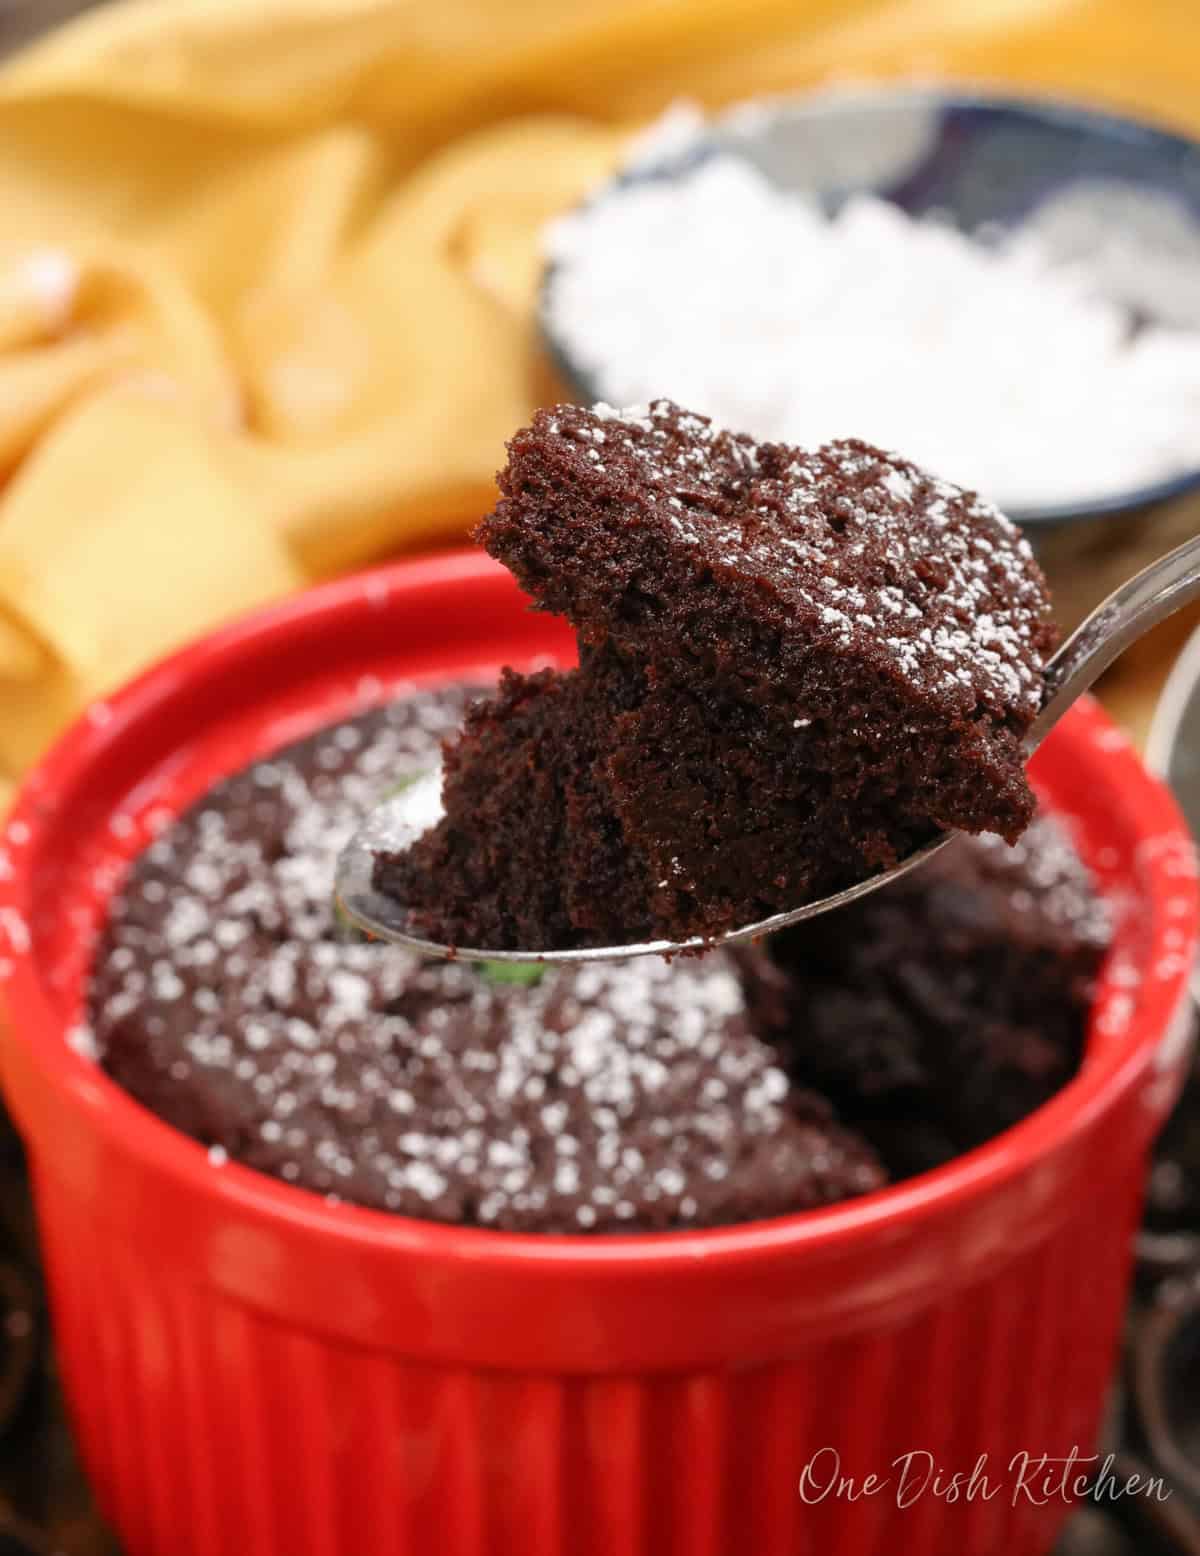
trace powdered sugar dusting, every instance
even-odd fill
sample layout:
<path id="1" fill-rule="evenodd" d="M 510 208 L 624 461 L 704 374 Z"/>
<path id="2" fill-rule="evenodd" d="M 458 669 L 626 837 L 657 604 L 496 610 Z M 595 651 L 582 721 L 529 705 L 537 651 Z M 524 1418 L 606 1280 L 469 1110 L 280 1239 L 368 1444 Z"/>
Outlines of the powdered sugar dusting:
<path id="1" fill-rule="evenodd" d="M 865 1148 L 843 1144 L 822 1103 L 793 1087 L 746 1022 L 740 978 L 726 956 L 669 965 L 656 959 L 555 971 L 534 988 L 491 983 L 474 966 L 423 960 L 405 951 L 349 938 L 335 920 L 331 890 L 335 857 L 366 811 L 401 780 L 436 764 L 438 742 L 460 719 L 465 695 L 446 691 L 367 715 L 262 762 L 222 786 L 150 845 L 115 907 L 90 994 L 91 1023 L 72 1038 L 155 1111 L 209 1146 L 213 1163 L 236 1159 L 318 1192 L 391 1210 L 488 1226 L 590 1231 L 735 1218 L 747 1165 L 788 1205 L 814 1203 L 877 1184 L 878 1172 Z"/>
<path id="2" fill-rule="evenodd" d="M 1045 586 L 1029 546 L 1014 525 L 991 504 L 921 470 L 908 459 L 853 441 L 839 441 L 811 453 L 716 430 L 707 419 L 662 400 L 627 408 L 558 406 L 553 414 L 554 434 L 565 446 L 590 450 L 598 431 L 607 438 L 607 452 L 633 461 L 635 478 L 651 500 L 661 501 L 677 546 L 693 551 L 697 570 L 757 575 L 792 607 L 796 637 L 830 645 L 850 656 L 884 664 L 909 685 L 923 688 L 939 705 L 961 711 L 980 702 L 994 714 L 1033 717 L 1041 700 L 1041 651 L 1048 616 Z M 606 476 L 592 463 L 585 476 L 603 496 Z"/>
<path id="3" fill-rule="evenodd" d="M 1113 915 L 1110 904 L 1098 892 L 1091 873 L 1083 864 L 1064 826 L 1051 816 L 1038 816 L 1013 846 L 993 834 L 982 834 L 963 846 L 973 850 L 982 867 L 998 885 L 1009 881 L 1009 905 L 1017 919 L 1030 913 L 1036 900 L 1037 920 L 1042 933 L 1047 929 L 1059 931 L 1075 944 L 1104 949 L 1112 939 Z"/>

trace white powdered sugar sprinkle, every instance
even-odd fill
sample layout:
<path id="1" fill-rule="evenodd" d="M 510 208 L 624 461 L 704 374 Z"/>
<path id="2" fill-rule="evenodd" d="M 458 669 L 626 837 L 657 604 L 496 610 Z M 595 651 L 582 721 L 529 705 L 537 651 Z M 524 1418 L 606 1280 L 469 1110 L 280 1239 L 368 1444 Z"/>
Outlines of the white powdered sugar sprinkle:
<path id="1" fill-rule="evenodd" d="M 909 460 L 845 440 L 809 452 L 764 444 L 715 428 L 706 418 L 661 400 L 620 409 L 603 402 L 589 410 L 561 405 L 547 431 L 586 456 L 600 422 L 614 469 L 613 494 L 620 501 L 631 484 L 662 505 L 674 545 L 694 551 L 698 571 L 754 577 L 788 605 L 794 636 L 876 664 L 887 663 L 894 674 L 943 707 L 968 711 L 979 700 L 994 713 L 1032 717 L 1040 704 L 1042 651 L 1048 606 L 1044 583 L 1027 542 L 1008 519 L 985 500 L 926 473 Z M 609 477 L 581 465 L 580 476 L 603 497 Z"/>
<path id="2" fill-rule="evenodd" d="M 161 1116 L 202 1141 L 214 1166 L 234 1159 L 329 1196 L 395 1211 L 492 1226 L 613 1231 L 632 1224 L 685 1225 L 702 1211 L 694 1186 L 703 1179 L 709 1203 L 725 1182 L 735 1204 L 739 1171 L 753 1160 L 756 1179 L 773 1187 L 789 1172 L 797 1198 L 821 1198 L 823 1174 L 872 1186 L 871 1170 L 844 1158 L 819 1102 L 792 1089 L 771 1047 L 749 1029 L 740 977 L 728 956 L 668 964 L 658 959 L 557 970 L 532 988 L 492 982 L 473 965 L 431 961 L 339 933 L 331 893 L 336 854 L 380 795 L 437 761 L 439 740 L 458 724 L 465 693 L 422 694 L 264 760 L 222 786 L 152 843 L 113 905 L 111 928 L 100 948 L 90 996 L 90 1020 L 70 1040 Z"/>

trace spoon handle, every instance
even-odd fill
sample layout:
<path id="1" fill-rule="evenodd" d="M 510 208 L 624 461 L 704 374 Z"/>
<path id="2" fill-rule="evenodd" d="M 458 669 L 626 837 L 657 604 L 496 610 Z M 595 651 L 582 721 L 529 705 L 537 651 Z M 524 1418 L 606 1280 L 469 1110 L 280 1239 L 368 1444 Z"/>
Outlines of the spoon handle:
<path id="1" fill-rule="evenodd" d="M 1185 542 L 1125 582 L 1103 601 L 1060 647 L 1045 668 L 1045 693 L 1042 708 L 1029 733 L 1029 748 L 1036 748 L 1068 709 L 1118 657 L 1126 647 L 1179 608 L 1200 597 L 1200 535 Z"/>

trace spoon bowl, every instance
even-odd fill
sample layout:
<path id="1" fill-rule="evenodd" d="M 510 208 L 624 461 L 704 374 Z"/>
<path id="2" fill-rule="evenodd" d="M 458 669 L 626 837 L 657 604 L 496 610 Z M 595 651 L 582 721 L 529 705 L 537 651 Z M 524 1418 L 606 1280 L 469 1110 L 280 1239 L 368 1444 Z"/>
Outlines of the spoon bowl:
<path id="1" fill-rule="evenodd" d="M 404 906 L 376 891 L 372 884 L 375 854 L 406 849 L 440 817 L 441 770 L 428 773 L 371 812 L 339 857 L 335 898 L 344 916 L 370 937 L 398 944 L 427 956 L 493 963 L 575 963 L 652 955 L 670 955 L 700 950 L 717 942 L 696 937 L 681 941 L 658 940 L 603 947 L 586 946 L 555 950 L 508 950 L 446 945 L 429 940 L 413 930 Z M 869 878 L 835 894 L 736 929 L 720 937 L 721 945 L 756 939 L 851 902 L 919 866 L 953 839 L 953 833 L 939 836 L 886 873 Z"/>
<path id="2" fill-rule="evenodd" d="M 394 943 L 429 956 L 504 963 L 596 961 L 655 954 L 668 956 L 765 936 L 843 906 L 919 867 L 957 834 L 942 834 L 889 870 L 878 873 L 839 892 L 737 928 L 713 939 L 661 940 L 602 947 L 587 946 L 564 949 L 500 949 L 445 945 L 417 934 L 406 906 L 374 890 L 372 882 L 375 856 L 382 852 L 399 852 L 410 846 L 440 815 L 441 774 L 432 771 L 400 791 L 370 813 L 339 857 L 335 885 L 337 905 L 350 922 L 373 938 Z M 1043 705 L 1028 734 L 1027 749 L 1032 754 L 1068 710 L 1127 646 L 1179 608 L 1200 596 L 1200 535 L 1144 569 L 1110 595 L 1061 646 L 1045 667 Z"/>

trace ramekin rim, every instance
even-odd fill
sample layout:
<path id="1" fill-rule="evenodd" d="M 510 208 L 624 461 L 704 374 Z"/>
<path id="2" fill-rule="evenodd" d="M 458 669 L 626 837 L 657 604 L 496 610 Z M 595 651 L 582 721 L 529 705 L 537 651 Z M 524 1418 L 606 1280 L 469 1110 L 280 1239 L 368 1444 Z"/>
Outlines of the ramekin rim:
<path id="1" fill-rule="evenodd" d="M 214 1165 L 203 1145 L 156 1117 L 67 1041 L 68 1034 L 40 987 L 31 952 L 15 947 L 7 954 L 13 968 L 0 987 L 9 1016 L 4 1043 L 20 1042 L 29 1059 L 55 1079 L 111 1142 L 202 1192 L 214 1193 L 233 1209 L 347 1246 L 407 1251 L 458 1262 L 525 1268 L 560 1266 L 614 1275 L 633 1267 L 741 1262 L 815 1246 L 829 1248 L 875 1229 L 909 1224 L 999 1185 L 1074 1140 L 1150 1066 L 1163 1035 L 1180 1020 L 1188 998 L 1187 972 L 1145 982 L 1150 1007 L 1123 1043 L 1085 1061 L 1067 1084 L 1027 1117 L 981 1146 L 931 1171 L 835 1205 L 718 1228 L 610 1235 L 518 1233 L 434 1222 L 339 1202 L 236 1163 Z M 396 594 L 476 578 L 496 565 L 480 553 L 465 548 L 394 562 L 327 582 L 258 609 L 178 649 L 106 697 L 108 707 L 142 719 L 155 702 L 174 695 L 189 664 L 242 652 L 320 614 L 342 615 L 373 586 Z M 22 782 L 6 822 L 35 832 L 39 823 L 37 795 L 96 756 L 106 732 L 85 713 L 65 731 Z M 1113 738 L 1110 759 L 1124 762 L 1164 836 L 1189 837 L 1171 794 L 1142 764 L 1131 746 Z M 1117 731 L 1115 724 L 1090 698 L 1068 717 L 1080 735 Z M 19 862 L 0 878 L 0 907 L 23 912 L 25 873 Z M 1198 913 L 1193 880 L 1188 914 L 1171 919 L 1192 952 L 1196 946 Z M 1152 942 L 1166 925 L 1161 892 L 1153 892 Z"/>

